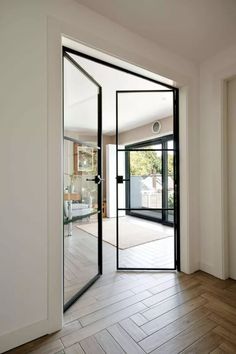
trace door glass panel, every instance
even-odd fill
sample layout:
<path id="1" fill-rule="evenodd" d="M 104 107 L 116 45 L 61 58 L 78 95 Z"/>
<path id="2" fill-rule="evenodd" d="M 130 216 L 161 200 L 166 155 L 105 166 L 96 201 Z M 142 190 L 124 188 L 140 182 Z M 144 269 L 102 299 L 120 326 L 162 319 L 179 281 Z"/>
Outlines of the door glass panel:
<path id="1" fill-rule="evenodd" d="M 146 208 L 150 209 L 155 208 L 162 208 L 162 153 L 159 151 L 133 151 L 129 152 L 130 156 L 130 208 Z"/>
<path id="2" fill-rule="evenodd" d="M 64 56 L 64 172 L 64 208 L 63 212 L 64 216 L 64 304 L 66 304 L 82 290 L 99 272 L 98 263 L 98 221 L 99 223 L 98 203 L 99 189 L 93 178 L 98 175 L 99 164 L 98 131 L 98 86 L 93 82 L 71 61 Z"/>
<path id="3" fill-rule="evenodd" d="M 141 268 L 150 269 L 163 268 L 165 269 L 174 268 L 174 229 L 172 225 L 174 218 L 174 210 L 164 210 L 173 207 L 172 203 L 173 197 L 173 150 L 167 151 L 167 149 L 172 149 L 173 143 L 163 138 L 162 143 L 145 146 L 142 150 L 136 149 L 137 145 L 131 148 L 125 147 L 122 151 L 118 151 L 118 170 L 119 176 L 123 176 L 123 183 L 118 183 L 118 198 L 119 214 L 118 223 L 119 243 L 118 252 L 120 268 Z"/>
<path id="4" fill-rule="evenodd" d="M 161 212 L 152 210 L 144 210 L 147 209 L 162 209 L 162 151 L 118 151 L 118 175 L 123 177 L 123 183 L 118 183 L 118 204 L 119 208 L 143 209 L 141 211 L 135 210 L 135 212 L 145 215 L 149 213 L 154 217 L 161 215 Z M 152 148 L 161 149 L 161 144 L 153 145 Z"/>
<path id="5" fill-rule="evenodd" d="M 163 211 L 153 210 L 150 209 L 162 209 L 162 151 L 137 151 L 118 151 L 118 167 L 119 175 L 123 176 L 124 180 L 123 184 L 118 184 L 118 202 L 119 208 L 129 208 L 138 215 L 148 216 L 160 219 Z M 151 146 L 151 149 L 161 149 L 161 144 Z"/>
<path id="6" fill-rule="evenodd" d="M 175 269 L 175 247 L 174 212 L 174 172 L 173 125 L 173 92 L 125 92 L 118 93 L 118 120 L 117 124 L 118 148 L 118 218 L 117 222 L 118 234 L 118 268 L 125 269 Z M 135 117 L 135 128 L 131 127 L 125 131 L 123 124 L 128 121 L 132 124 Z M 150 138 L 152 133 L 158 137 Z M 145 141 L 145 136 L 150 137 Z M 139 141 L 142 137 L 142 142 L 132 142 Z"/>
<path id="7" fill-rule="evenodd" d="M 131 136 L 130 143 L 135 142 L 140 135 L 151 137 L 152 135 L 151 124 L 157 121 L 160 121 L 160 130 L 161 134 L 173 134 L 173 91 L 161 92 L 136 92 L 121 92 L 118 96 L 118 145 L 122 145 Z M 152 134 L 159 134 L 155 130 Z"/>
<path id="8" fill-rule="evenodd" d="M 129 268 L 133 269 L 138 268 L 148 269 L 163 268 L 169 269 L 170 268 L 174 268 L 174 237 L 173 228 L 168 226 L 164 226 L 158 223 L 133 216 L 134 215 L 126 215 L 121 211 L 119 211 L 118 226 L 119 237 L 118 252 L 118 260 L 120 268 Z"/>

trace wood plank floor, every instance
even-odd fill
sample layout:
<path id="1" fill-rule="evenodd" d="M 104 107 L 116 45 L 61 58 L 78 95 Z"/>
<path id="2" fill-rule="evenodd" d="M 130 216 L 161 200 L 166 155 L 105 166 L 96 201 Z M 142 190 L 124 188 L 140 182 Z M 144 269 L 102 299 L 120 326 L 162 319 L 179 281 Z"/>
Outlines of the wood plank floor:
<path id="1" fill-rule="evenodd" d="M 74 224 L 72 235 L 71 237 L 65 237 L 64 250 L 65 254 L 64 291 L 64 300 L 66 302 L 85 285 L 92 278 L 98 273 L 97 262 L 97 238 L 78 228 L 79 224 Z M 119 249 L 119 263 L 120 267 L 129 268 L 174 268 L 174 237 L 164 238 L 160 240 L 149 242 L 133 247 L 128 248 L 123 250 Z M 131 219 L 143 228 L 152 228 L 158 232 L 158 233 L 165 232 L 165 228 L 170 229 L 172 228 L 149 221 L 133 217 L 127 217 Z M 113 271 L 114 269 L 116 253 L 116 248 L 105 241 L 104 245 L 106 256 L 105 262 L 112 260 L 110 267 L 107 263 L 106 271 Z M 114 234 L 116 231 L 114 222 L 114 224 Z"/>
<path id="2" fill-rule="evenodd" d="M 106 244 L 104 253 L 105 259 L 105 273 L 64 315 L 65 324 L 62 330 L 54 334 L 46 336 L 10 351 L 11 354 L 50 354 L 54 353 L 75 354 L 97 354 L 101 353 L 114 354 L 122 353 L 135 354 L 150 353 L 154 354 L 197 353 L 210 353 L 214 354 L 225 353 L 236 353 L 236 281 L 230 280 L 222 281 L 200 271 L 192 275 L 186 275 L 182 273 L 147 273 L 115 272 L 114 260 L 106 249 L 110 245 Z"/>
<path id="3" fill-rule="evenodd" d="M 65 237 L 64 244 L 64 260 L 65 264 L 64 271 L 64 299 L 65 303 L 84 286 L 88 283 L 90 279 L 94 277 L 98 272 L 98 263 L 97 238 L 88 234 L 74 226 L 71 237 Z"/>

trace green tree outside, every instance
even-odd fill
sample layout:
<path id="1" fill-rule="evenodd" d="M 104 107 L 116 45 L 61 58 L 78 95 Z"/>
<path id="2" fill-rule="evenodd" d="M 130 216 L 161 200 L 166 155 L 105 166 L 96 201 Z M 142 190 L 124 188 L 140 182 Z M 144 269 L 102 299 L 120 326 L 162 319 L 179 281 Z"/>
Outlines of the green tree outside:
<path id="1" fill-rule="evenodd" d="M 162 170 L 162 161 L 161 156 L 159 156 L 153 151 L 142 152 L 134 151 L 135 152 L 130 152 L 130 169 L 131 175 L 135 176 L 147 176 L 151 174 L 161 174 Z M 168 158 L 168 175 L 172 176 L 173 174 L 173 155 L 169 153 Z"/>
<path id="2" fill-rule="evenodd" d="M 161 173 L 161 169 L 162 165 L 161 157 L 156 155 L 156 153 L 152 151 L 143 152 L 133 151 L 135 152 L 130 152 L 130 169 L 131 175 L 147 176 L 151 174 L 156 174 Z"/>

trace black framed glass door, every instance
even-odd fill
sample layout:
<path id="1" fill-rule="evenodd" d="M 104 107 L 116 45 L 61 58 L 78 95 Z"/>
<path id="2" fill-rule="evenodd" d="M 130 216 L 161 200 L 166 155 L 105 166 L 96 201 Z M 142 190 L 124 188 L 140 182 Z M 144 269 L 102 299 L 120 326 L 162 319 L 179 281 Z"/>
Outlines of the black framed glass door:
<path id="1" fill-rule="evenodd" d="M 63 210 L 64 222 L 64 311 L 95 282 L 102 273 L 102 160 L 102 124 L 101 113 L 102 91 L 101 86 L 78 64 L 76 55 L 67 49 L 63 49 L 64 114 L 64 179 L 63 194 L 64 206 Z"/>
<path id="2" fill-rule="evenodd" d="M 178 120 L 177 91 L 173 89 L 161 90 L 117 91 L 116 96 L 116 143 L 117 215 L 117 270 L 170 270 L 179 269 L 179 244 L 178 240 L 179 234 L 179 199 L 178 190 L 179 186 L 178 161 Z M 142 105 L 141 101 L 146 102 L 153 102 L 157 104 L 162 98 L 168 101 L 171 108 L 171 114 L 169 127 L 163 130 L 164 136 L 154 139 L 150 139 L 140 143 L 122 145 L 122 134 L 119 130 L 120 112 L 124 111 L 124 106 L 128 101 L 127 95 L 131 97 L 130 101 L 134 102 L 134 96 L 137 100 L 137 104 Z M 163 126 L 168 121 L 164 119 Z"/>

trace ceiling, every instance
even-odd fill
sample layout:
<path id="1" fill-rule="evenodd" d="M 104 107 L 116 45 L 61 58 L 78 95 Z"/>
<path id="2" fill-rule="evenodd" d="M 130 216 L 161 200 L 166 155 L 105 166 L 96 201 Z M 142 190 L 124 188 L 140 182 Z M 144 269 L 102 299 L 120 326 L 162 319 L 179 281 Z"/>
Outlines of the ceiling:
<path id="1" fill-rule="evenodd" d="M 66 130 L 74 130 L 84 134 L 94 135 L 97 130 L 97 101 L 98 87 L 91 81 L 69 61 L 65 58 L 64 71 L 64 81 L 65 85 L 64 98 L 64 113 L 64 122 Z M 114 135 L 116 127 L 116 90 L 150 90 L 167 89 L 163 86 L 143 79 L 108 67 L 80 57 L 70 54 L 70 56 L 102 86 L 102 94 L 103 100 L 102 104 L 103 130 L 104 134 Z M 119 95 L 118 115 L 119 121 L 119 132 L 126 131 L 152 122 L 156 120 L 172 115 L 173 109 L 173 94 L 171 90 L 170 92 L 140 93 L 123 93 Z"/>
<path id="2" fill-rule="evenodd" d="M 226 49 L 236 43 L 236 0 L 101 0 L 97 1 L 91 0 L 75 0 L 78 2 L 140 35 L 171 51 L 195 62 L 200 62 L 222 50 Z"/>

